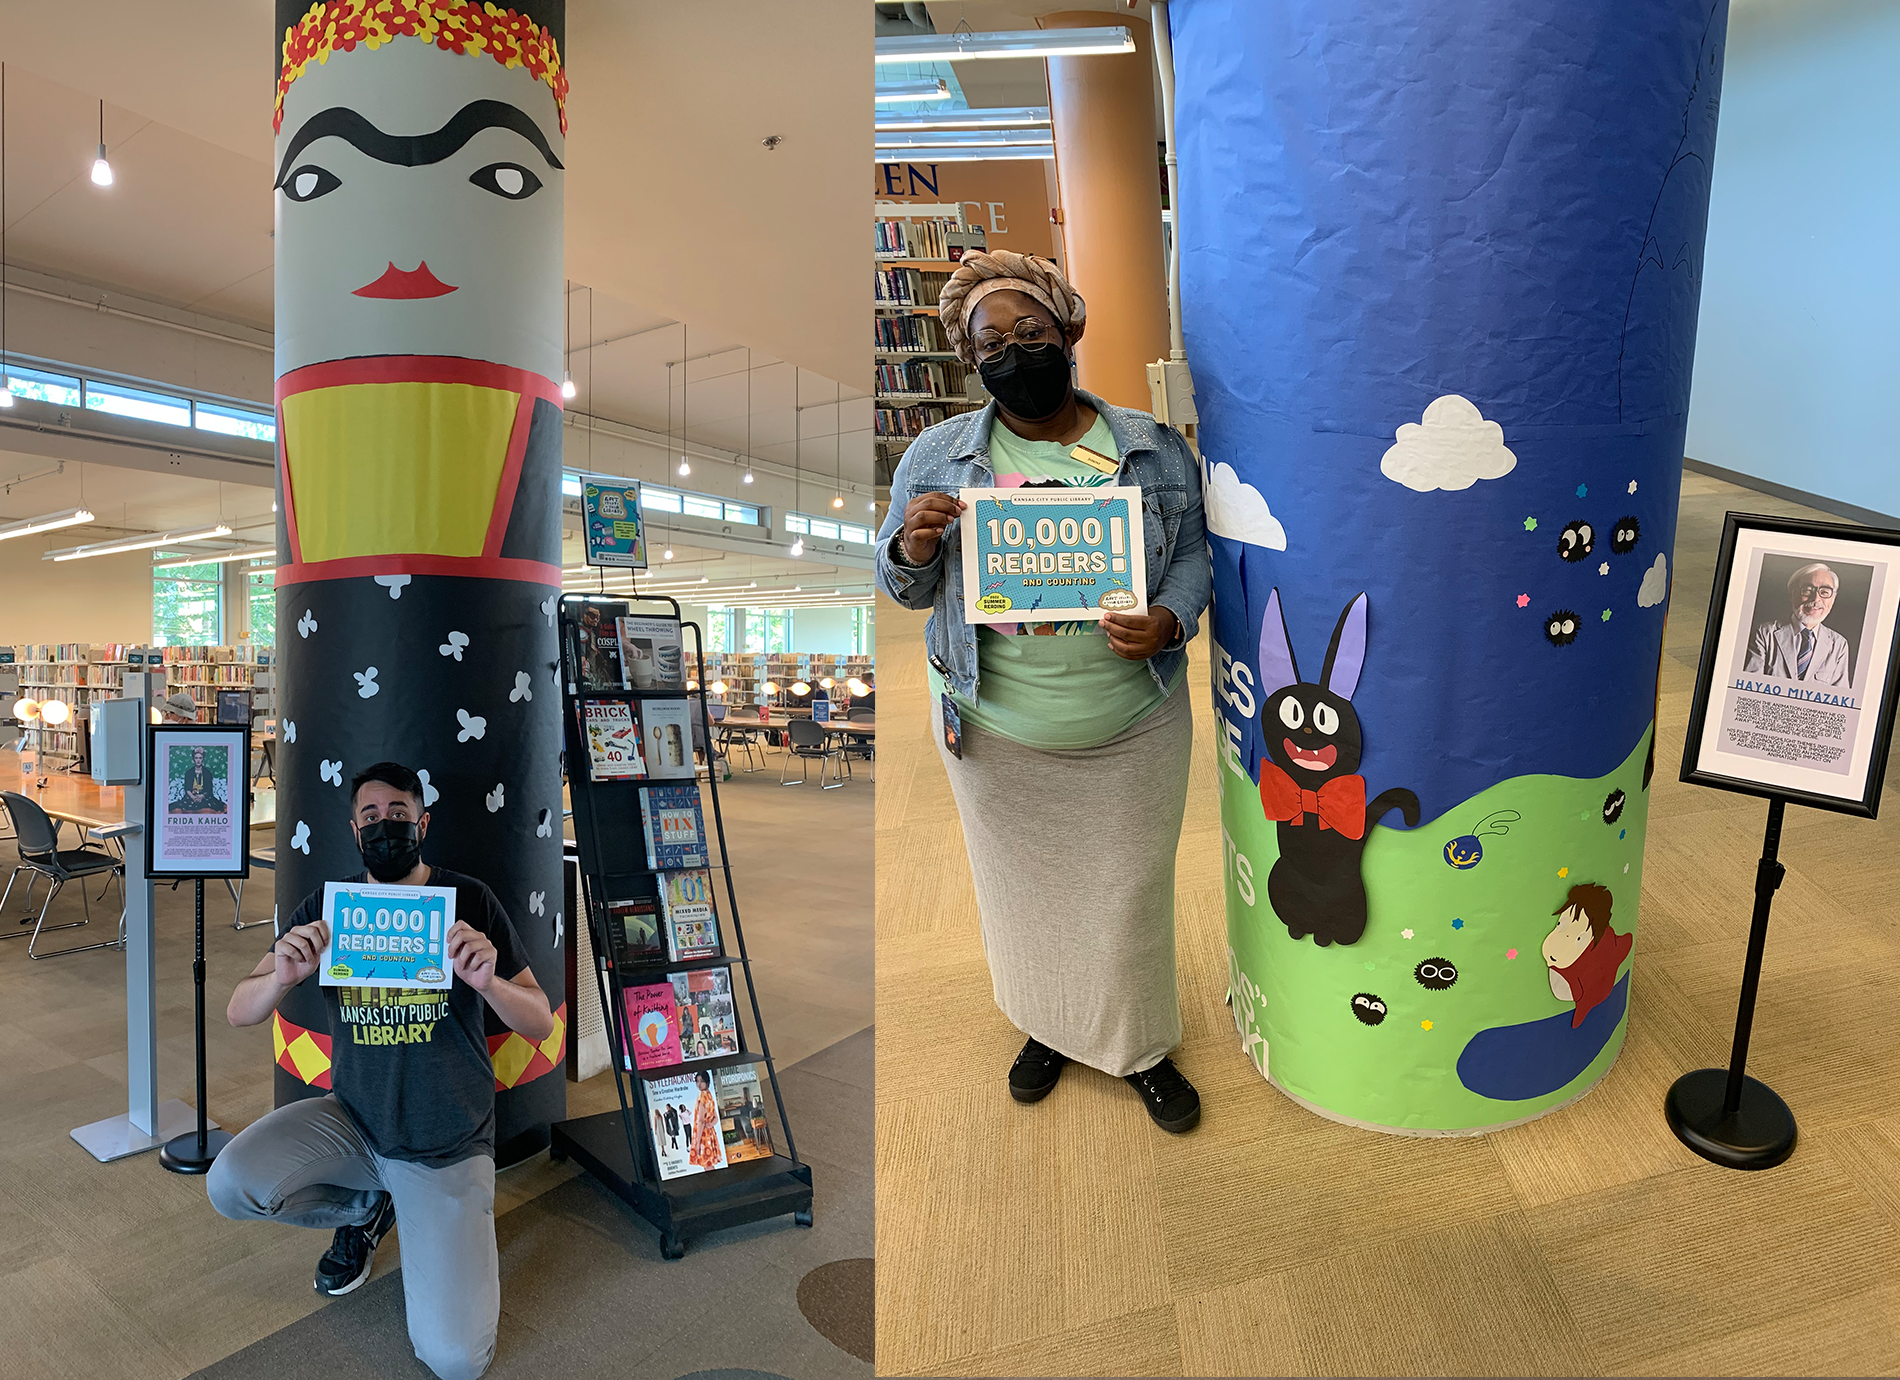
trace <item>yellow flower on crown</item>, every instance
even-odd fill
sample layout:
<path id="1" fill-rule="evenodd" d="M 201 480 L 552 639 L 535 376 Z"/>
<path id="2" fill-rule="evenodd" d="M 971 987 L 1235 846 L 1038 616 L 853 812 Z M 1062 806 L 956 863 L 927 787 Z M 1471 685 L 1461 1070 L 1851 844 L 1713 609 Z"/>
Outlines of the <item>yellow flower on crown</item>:
<path id="1" fill-rule="evenodd" d="M 555 39 L 549 31 L 515 10 L 476 0 L 315 0 L 300 20 L 285 31 L 275 104 L 273 129 L 281 129 L 285 94 L 312 61 L 322 66 L 332 53 L 353 51 L 359 44 L 372 50 L 406 35 L 455 53 L 485 53 L 506 68 L 524 68 L 553 92 L 563 135 L 567 130 L 565 100 L 569 85 Z"/>

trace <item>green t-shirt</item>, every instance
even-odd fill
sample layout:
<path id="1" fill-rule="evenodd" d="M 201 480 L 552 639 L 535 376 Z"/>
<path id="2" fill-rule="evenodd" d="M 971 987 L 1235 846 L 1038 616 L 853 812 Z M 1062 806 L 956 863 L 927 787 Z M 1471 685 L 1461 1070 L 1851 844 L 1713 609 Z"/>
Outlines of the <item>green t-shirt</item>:
<path id="1" fill-rule="evenodd" d="M 1117 656 L 1095 621 L 985 625 L 977 627 L 979 701 L 952 696 L 963 722 L 1042 750 L 1096 747 L 1121 735 L 1159 707 L 1166 697 L 1143 662 Z M 997 488 L 1054 483 L 1088 487 L 1114 484 L 1116 479 L 1071 456 L 1072 445 L 1023 439 L 999 422 L 993 424 L 988 445 Z M 1105 420 L 1099 416 L 1078 444 L 1111 460 L 1119 460 L 1119 450 Z M 942 694 L 946 685 L 934 667 L 930 671 L 932 694 Z"/>

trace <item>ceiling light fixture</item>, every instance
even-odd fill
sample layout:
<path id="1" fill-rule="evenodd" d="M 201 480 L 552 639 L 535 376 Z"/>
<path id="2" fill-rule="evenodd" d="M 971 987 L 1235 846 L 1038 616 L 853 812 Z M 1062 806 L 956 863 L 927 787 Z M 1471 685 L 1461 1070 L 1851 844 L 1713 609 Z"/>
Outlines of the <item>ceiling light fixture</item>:
<path id="1" fill-rule="evenodd" d="M 92 512 L 83 508 L 74 508 L 0 526 L 0 540 L 94 522 L 95 518 Z"/>
<path id="2" fill-rule="evenodd" d="M 258 545 L 228 551 L 165 559 L 154 563 L 153 570 L 168 570 L 206 564 L 217 564 L 268 557 L 275 559 L 277 553 L 274 545 Z"/>
<path id="3" fill-rule="evenodd" d="M 564 400 L 573 400 L 577 395 L 577 389 L 571 377 L 571 373 L 564 371 L 564 377 L 561 387 L 561 393 Z"/>
<path id="4" fill-rule="evenodd" d="M 930 162 L 974 161 L 1012 161 L 1053 159 L 1054 149 L 1052 144 L 1017 144 L 975 148 L 931 148 L 927 153 Z M 918 149 L 880 145 L 874 149 L 874 163 L 889 163 L 917 157 Z"/>
<path id="5" fill-rule="evenodd" d="M 99 139 L 96 158 L 90 173 L 90 179 L 96 186 L 107 187 L 112 186 L 114 179 L 113 172 L 107 158 L 103 129 L 103 99 L 99 103 Z"/>
<path id="6" fill-rule="evenodd" d="M 561 394 L 564 400 L 572 400 L 577 396 L 577 390 L 571 376 L 571 299 L 572 287 L 571 280 L 564 280 L 564 342 L 563 346 L 564 368 L 564 377 L 561 386 Z"/>
<path id="7" fill-rule="evenodd" d="M 1130 29 L 1122 26 L 1057 30 L 1026 30 L 890 36 L 876 39 L 874 62 L 880 64 L 1111 55 L 1137 51 Z"/>
<path id="8" fill-rule="evenodd" d="M 926 79 L 885 83 L 874 88 L 874 105 L 926 102 L 948 99 L 951 94 L 944 78 L 938 77 Z"/>
<path id="9" fill-rule="evenodd" d="M 232 529 L 220 523 L 209 528 L 167 532 L 86 545 L 44 553 L 42 559 L 60 562 L 208 539 L 230 536 Z"/>
<path id="10" fill-rule="evenodd" d="M 994 127 L 980 129 L 908 130 L 883 132 L 873 140 L 879 148 L 896 148 L 915 152 L 942 149 L 987 148 L 1015 145 L 1049 145 L 1053 142 L 1051 132 L 1047 128 Z"/>
<path id="11" fill-rule="evenodd" d="M 1013 107 L 1001 108 L 947 110 L 917 114 L 878 114 L 873 121 L 876 132 L 896 132 L 925 130 L 1045 128 L 1052 126 L 1050 107 Z"/>
<path id="12" fill-rule="evenodd" d="M 0 62 L 0 408 L 11 408 L 14 403 L 7 366 L 6 331 L 7 271 L 9 261 L 6 251 L 6 229 L 7 223 L 6 196 L 5 119 L 5 64 Z"/>

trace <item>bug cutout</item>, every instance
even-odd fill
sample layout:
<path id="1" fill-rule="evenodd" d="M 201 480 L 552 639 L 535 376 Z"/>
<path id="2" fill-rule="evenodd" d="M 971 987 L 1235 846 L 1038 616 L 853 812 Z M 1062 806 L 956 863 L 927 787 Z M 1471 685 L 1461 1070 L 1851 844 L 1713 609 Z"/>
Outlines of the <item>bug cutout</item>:
<path id="1" fill-rule="evenodd" d="M 1558 609 L 1545 620 L 1544 634 L 1551 644 L 1558 647 L 1567 646 L 1574 642 L 1581 624 L 1580 616 L 1572 609 Z"/>
<path id="2" fill-rule="evenodd" d="M 1626 554 L 1639 544 L 1641 530 L 1639 520 L 1634 516 L 1626 516 L 1618 520 L 1612 534 L 1612 551 L 1617 554 Z"/>
<path id="3" fill-rule="evenodd" d="M 1419 800 L 1411 790 L 1393 787 L 1367 802 L 1365 779 L 1356 774 L 1362 755 L 1362 729 L 1351 701 L 1363 671 L 1367 652 L 1368 597 L 1362 592 L 1343 610 L 1333 634 L 1318 683 L 1300 680 L 1276 588 L 1271 592 L 1260 628 L 1259 667 L 1263 697 L 1261 715 L 1267 758 L 1260 763 L 1259 789 L 1265 817 L 1276 822 L 1279 855 L 1268 877 L 1268 895 L 1274 911 L 1296 941 L 1311 934 L 1316 945 L 1353 944 L 1365 933 L 1368 903 L 1360 868 L 1366 835 L 1372 824 L 1397 807 L 1409 828 L 1419 821 Z"/>
<path id="4" fill-rule="evenodd" d="M 1584 560 L 1594 548 L 1595 533 L 1591 523 L 1579 520 L 1567 524 L 1559 535 L 1558 553 L 1563 560 L 1574 563 Z"/>

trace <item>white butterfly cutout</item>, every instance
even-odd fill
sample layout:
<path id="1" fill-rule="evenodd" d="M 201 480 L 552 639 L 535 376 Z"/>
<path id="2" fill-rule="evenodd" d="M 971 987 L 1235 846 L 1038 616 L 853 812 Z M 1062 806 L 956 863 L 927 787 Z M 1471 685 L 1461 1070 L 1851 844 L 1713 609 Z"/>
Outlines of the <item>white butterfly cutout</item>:
<path id="1" fill-rule="evenodd" d="M 457 736 L 457 742 L 466 742 L 472 739 L 480 739 L 484 736 L 486 727 L 486 718 L 470 715 L 467 710 L 458 708 L 457 716 L 461 729 Z"/>
<path id="2" fill-rule="evenodd" d="M 531 701 L 533 696 L 530 686 L 530 678 L 528 673 L 524 671 L 515 672 L 514 687 L 510 693 L 509 698 L 511 704 L 525 700 Z"/>
<path id="3" fill-rule="evenodd" d="M 366 699 L 372 697 L 378 693 L 381 687 L 376 683 L 378 668 L 372 665 L 363 672 L 352 673 L 358 684 L 358 693 L 360 697 Z"/>
<path id="4" fill-rule="evenodd" d="M 333 761 L 325 759 L 320 761 L 320 776 L 327 783 L 340 786 L 342 781 L 341 767 L 342 763 L 340 759 Z"/>
<path id="5" fill-rule="evenodd" d="M 492 792 L 488 793 L 485 797 L 485 804 L 490 813 L 498 812 L 505 805 L 505 792 L 503 783 L 498 783 Z"/>
<path id="6" fill-rule="evenodd" d="M 555 625 L 555 612 L 558 601 L 558 595 L 551 595 L 540 603 L 540 611 L 546 616 L 549 628 Z"/>
<path id="7" fill-rule="evenodd" d="M 296 626 L 300 636 L 305 639 L 318 628 L 318 623 L 311 611 L 307 609 L 298 620 Z"/>
<path id="8" fill-rule="evenodd" d="M 412 577 L 407 574 L 374 576 L 374 582 L 388 589 L 392 600 L 399 599 L 403 588 L 411 583 Z"/>
<path id="9" fill-rule="evenodd" d="M 298 820 L 291 841 L 291 847 L 302 852 L 307 856 L 310 852 L 309 844 L 310 832 L 308 824 L 302 820 Z"/>
<path id="10" fill-rule="evenodd" d="M 459 631 L 450 631 L 447 635 L 447 641 L 438 647 L 440 655 L 454 658 L 458 663 L 462 660 L 464 650 L 469 646 L 470 640 L 467 634 Z"/>
<path id="11" fill-rule="evenodd" d="M 552 831 L 551 810 L 543 808 L 540 812 L 535 835 L 543 838 L 551 836 Z"/>
<path id="12" fill-rule="evenodd" d="M 564 921 L 562 912 L 557 911 L 555 918 L 554 935 L 553 944 L 557 949 L 561 947 L 564 941 Z"/>
<path id="13" fill-rule="evenodd" d="M 283 723 L 283 739 L 286 744 L 295 744 L 297 733 L 297 728 L 294 721 L 286 719 Z"/>
<path id="14" fill-rule="evenodd" d="M 545 903 L 546 893 L 542 891 L 532 891 L 529 898 L 528 908 L 530 913 L 537 916 L 545 914 Z"/>
<path id="15" fill-rule="evenodd" d="M 425 809 L 430 808 L 440 796 L 440 792 L 430 783 L 430 772 L 426 769 L 419 769 L 416 774 L 423 789 L 423 801 Z"/>

